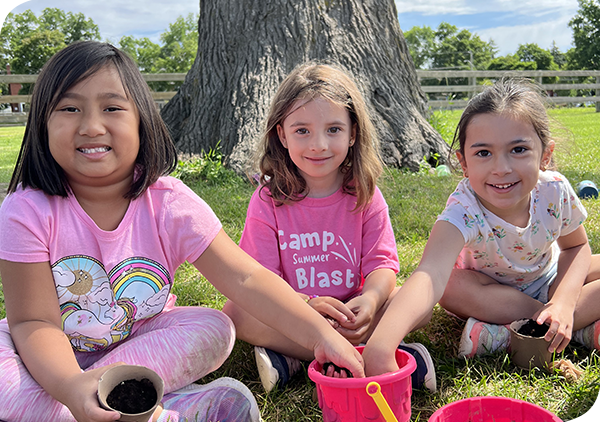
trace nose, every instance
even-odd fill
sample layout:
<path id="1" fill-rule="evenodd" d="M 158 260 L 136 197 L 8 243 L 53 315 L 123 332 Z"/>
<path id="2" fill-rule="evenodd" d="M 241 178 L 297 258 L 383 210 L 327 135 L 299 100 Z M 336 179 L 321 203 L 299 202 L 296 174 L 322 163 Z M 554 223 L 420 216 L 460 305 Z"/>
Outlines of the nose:
<path id="1" fill-rule="evenodd" d="M 323 151 L 327 149 L 328 145 L 327 139 L 326 135 L 318 133 L 311 138 L 310 149 L 314 151 Z"/>
<path id="2" fill-rule="evenodd" d="M 503 175 L 508 174 L 512 172 L 512 167 L 511 163 L 510 158 L 502 154 L 497 154 L 492 164 L 492 173 L 499 175 Z"/>
<path id="3" fill-rule="evenodd" d="M 79 128 L 79 134 L 83 136 L 96 137 L 102 135 L 106 133 L 106 129 L 103 122 L 101 117 L 97 112 L 93 111 L 86 111 L 82 113 Z"/>

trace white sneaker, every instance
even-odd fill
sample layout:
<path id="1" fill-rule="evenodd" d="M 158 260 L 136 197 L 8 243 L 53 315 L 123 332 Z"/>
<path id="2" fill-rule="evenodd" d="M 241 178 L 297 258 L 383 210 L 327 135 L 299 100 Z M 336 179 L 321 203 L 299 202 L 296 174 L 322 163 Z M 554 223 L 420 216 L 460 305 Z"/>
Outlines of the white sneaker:
<path id="1" fill-rule="evenodd" d="M 266 392 L 270 392 L 275 386 L 281 387 L 286 384 L 293 375 L 299 371 L 302 366 L 300 360 L 290 357 L 284 355 L 262 347 L 256 346 L 254 347 L 256 361 L 261 382 Z"/>

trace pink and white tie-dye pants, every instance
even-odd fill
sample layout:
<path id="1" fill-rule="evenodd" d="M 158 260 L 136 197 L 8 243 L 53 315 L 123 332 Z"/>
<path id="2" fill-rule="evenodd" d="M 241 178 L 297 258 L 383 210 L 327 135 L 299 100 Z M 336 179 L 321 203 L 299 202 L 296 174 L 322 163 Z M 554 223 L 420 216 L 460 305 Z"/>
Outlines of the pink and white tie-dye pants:
<path id="1" fill-rule="evenodd" d="M 74 352 L 82 370 L 90 370 L 117 362 L 147 366 L 157 372 L 165 381 L 165 395 L 194 382 L 220 367 L 229 355 L 235 342 L 235 329 L 230 319 L 223 313 L 214 309 L 198 307 L 177 307 L 146 320 L 142 321 L 130 337 L 105 351 L 89 353 Z M 38 422 L 42 421 L 63 422 L 75 420 L 68 409 L 62 404 L 51 397 L 31 376 L 16 351 L 10 335 L 6 319 L 0 321 L 0 420 L 7 422 Z"/>

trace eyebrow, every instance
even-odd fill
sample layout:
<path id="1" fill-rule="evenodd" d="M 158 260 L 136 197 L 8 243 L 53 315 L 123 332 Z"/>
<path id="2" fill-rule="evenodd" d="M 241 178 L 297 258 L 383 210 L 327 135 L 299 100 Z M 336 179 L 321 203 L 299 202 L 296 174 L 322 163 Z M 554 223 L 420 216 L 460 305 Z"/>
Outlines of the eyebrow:
<path id="1" fill-rule="evenodd" d="M 326 123 L 327 126 L 346 126 L 348 125 L 344 122 L 340 120 L 335 120 L 330 122 Z M 292 123 L 291 122 L 290 127 L 307 126 L 310 124 L 300 121 L 296 121 Z"/>
<path id="2" fill-rule="evenodd" d="M 120 94 L 112 92 L 105 92 L 107 93 L 102 93 L 97 96 L 100 99 L 114 99 L 126 101 L 129 101 L 128 98 Z M 62 100 L 63 98 L 70 99 L 81 99 L 85 97 L 79 94 L 70 92 L 66 92 L 61 98 Z"/>
<path id="3" fill-rule="evenodd" d="M 509 146 L 521 144 L 532 143 L 532 140 L 527 138 L 523 138 L 525 139 L 516 139 L 512 141 L 509 142 Z M 476 148 L 489 147 L 491 144 L 483 142 L 479 142 L 471 145 L 469 148 Z"/>

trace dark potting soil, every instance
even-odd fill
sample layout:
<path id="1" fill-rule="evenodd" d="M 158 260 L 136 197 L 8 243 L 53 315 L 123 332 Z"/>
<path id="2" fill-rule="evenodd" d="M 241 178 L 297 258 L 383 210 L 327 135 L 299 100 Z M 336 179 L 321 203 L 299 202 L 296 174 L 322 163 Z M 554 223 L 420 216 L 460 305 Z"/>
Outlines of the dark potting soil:
<path id="1" fill-rule="evenodd" d="M 332 366 L 334 367 L 334 372 L 336 372 L 340 373 L 345 372 L 348 378 L 352 378 L 353 376 L 351 372 L 348 369 L 340 367 L 331 362 L 327 362 L 323 364 L 323 373 L 326 373 L 329 367 Z"/>
<path id="2" fill-rule="evenodd" d="M 530 319 L 518 329 L 517 333 L 526 336 L 539 338 L 544 336 L 548 332 L 549 326 L 545 324 L 540 325 L 534 320 Z"/>
<path id="3" fill-rule="evenodd" d="M 124 381 L 114 387 L 107 397 L 106 402 L 110 407 L 123 413 L 132 414 L 142 413 L 150 409 L 156 404 L 157 398 L 157 393 L 152 382 L 146 378 L 139 380 L 132 379 Z"/>

